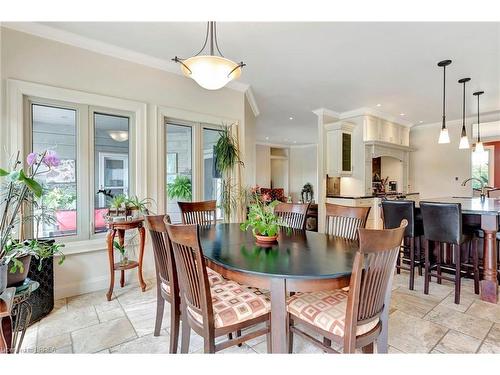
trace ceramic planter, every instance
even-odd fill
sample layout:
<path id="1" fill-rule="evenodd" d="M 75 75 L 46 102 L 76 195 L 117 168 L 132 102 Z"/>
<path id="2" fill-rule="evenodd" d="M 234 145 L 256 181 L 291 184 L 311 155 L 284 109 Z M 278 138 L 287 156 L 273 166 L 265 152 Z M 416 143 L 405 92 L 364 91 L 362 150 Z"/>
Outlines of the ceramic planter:
<path id="1" fill-rule="evenodd" d="M 272 246 L 277 241 L 278 235 L 272 236 L 265 236 L 257 234 L 254 234 L 257 243 L 264 246 Z"/>
<path id="2" fill-rule="evenodd" d="M 23 266 L 23 270 L 18 269 L 15 273 L 11 273 L 10 270 L 7 273 L 7 287 L 15 287 L 19 286 L 23 284 L 27 276 L 30 266 L 31 259 L 31 255 L 26 255 L 22 257 L 18 259 L 18 260 L 22 262 Z"/>

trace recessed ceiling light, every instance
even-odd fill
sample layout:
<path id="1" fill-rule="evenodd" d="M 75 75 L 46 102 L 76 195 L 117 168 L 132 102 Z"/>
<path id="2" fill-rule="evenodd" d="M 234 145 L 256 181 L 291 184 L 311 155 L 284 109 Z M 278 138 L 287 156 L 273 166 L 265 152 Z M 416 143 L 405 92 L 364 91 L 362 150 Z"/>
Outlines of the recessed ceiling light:
<path id="1" fill-rule="evenodd" d="M 380 102 L 379 104 L 376 104 L 376 107 L 381 107 L 381 106 Z"/>
<path id="2" fill-rule="evenodd" d="M 296 142 L 298 141 L 293 141 L 294 144 L 298 143 Z"/>
<path id="3" fill-rule="evenodd" d="M 269 140 L 269 137 L 267 136 L 266 135 L 265 140 Z"/>
<path id="4" fill-rule="evenodd" d="M 295 118 L 293 117 L 289 117 L 289 120 L 293 120 Z"/>
<path id="5" fill-rule="evenodd" d="M 405 116 L 405 113 L 400 113 L 400 116 Z"/>
<path id="6" fill-rule="evenodd" d="M 419 123 L 423 123 L 425 121 L 421 120 L 420 119 Z"/>
<path id="7" fill-rule="evenodd" d="M 287 142 L 288 142 L 288 138 L 285 138 L 284 141 Z"/>

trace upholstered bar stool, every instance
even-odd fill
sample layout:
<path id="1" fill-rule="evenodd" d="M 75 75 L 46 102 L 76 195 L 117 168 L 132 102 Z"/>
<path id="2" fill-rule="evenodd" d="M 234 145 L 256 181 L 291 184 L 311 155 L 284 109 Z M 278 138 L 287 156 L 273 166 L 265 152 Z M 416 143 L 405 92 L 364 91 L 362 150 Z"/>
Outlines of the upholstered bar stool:
<path id="1" fill-rule="evenodd" d="M 465 236 L 462 231 L 462 216 L 461 205 L 458 203 L 448 203 L 420 202 L 421 213 L 422 212 L 425 243 L 425 267 L 424 294 L 429 294 L 429 283 L 432 276 L 437 278 L 439 284 L 444 279 L 455 283 L 455 303 L 460 304 L 460 298 L 462 270 L 462 265 L 461 246 L 467 242 L 472 243 L 473 265 L 475 291 L 477 294 L 479 287 L 479 271 L 478 262 L 477 241 L 470 236 Z M 453 264 L 443 264 L 443 252 L 444 244 L 451 246 L 453 255 Z M 431 242 L 437 243 L 437 254 L 435 262 L 431 266 L 430 245 Z M 442 275 L 442 269 L 454 272 L 454 278 Z M 431 271 L 436 268 L 436 272 Z"/>
<path id="2" fill-rule="evenodd" d="M 420 276 L 422 273 L 422 268 L 424 264 L 424 260 L 421 253 L 420 238 L 423 234 L 422 220 L 417 220 L 415 213 L 415 202 L 406 200 L 383 200 L 382 205 L 384 228 L 387 229 L 397 228 L 403 219 L 407 220 L 408 224 L 405 230 L 403 244 L 399 253 L 396 265 L 398 275 L 401 269 L 410 271 L 409 284 L 409 289 L 414 290 L 415 267 L 418 266 Z M 408 267 L 404 264 L 408 262 Z"/>

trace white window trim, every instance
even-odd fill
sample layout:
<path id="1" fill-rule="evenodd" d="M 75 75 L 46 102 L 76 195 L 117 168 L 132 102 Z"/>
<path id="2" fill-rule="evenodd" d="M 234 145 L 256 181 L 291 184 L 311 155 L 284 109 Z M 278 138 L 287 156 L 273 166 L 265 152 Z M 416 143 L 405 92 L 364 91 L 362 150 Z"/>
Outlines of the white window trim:
<path id="1" fill-rule="evenodd" d="M 188 122 L 193 124 L 193 161 L 192 165 L 193 171 L 193 199 L 203 198 L 203 182 L 202 143 L 202 128 L 209 128 L 217 129 L 217 125 L 230 124 L 234 124 L 239 126 L 240 122 L 234 119 L 180 109 L 161 106 L 158 106 L 156 112 L 156 127 L 154 127 L 156 134 L 151 134 L 152 139 L 157 139 L 158 144 L 157 149 L 157 154 L 152 156 L 150 163 L 152 170 L 157 172 L 151 175 L 150 187 L 155 190 L 153 195 L 156 195 L 158 210 L 163 210 L 166 206 L 166 155 L 166 146 L 165 125 L 167 119 L 173 121 L 178 120 L 182 125 L 182 122 Z M 202 173 L 196 173 L 199 169 Z"/>
<path id="2" fill-rule="evenodd" d="M 27 153 L 26 146 L 25 112 L 24 103 L 26 97 L 32 97 L 100 108 L 106 108 L 133 113 L 129 124 L 135 131 L 135 141 L 131 150 L 136 157 L 130 160 L 135 165 L 131 166 L 135 172 L 135 176 L 130 187 L 139 197 L 148 197 L 148 184 L 147 174 L 148 158 L 144 150 L 148 150 L 147 104 L 130 100 L 62 88 L 13 79 L 7 79 L 7 101 L 6 106 L 7 118 L 9 126 L 4 127 L 4 134 L 7 141 L 6 152 L 0 153 L 0 163 L 4 164 L 9 155 L 19 150 L 24 157 Z M 98 238 L 88 239 L 77 241 L 66 242 L 65 252 L 67 255 L 101 250 L 106 247 L 102 237 Z M 57 241 L 65 242 L 63 237 Z"/>
<path id="3" fill-rule="evenodd" d="M 98 152 L 99 162 L 99 182 L 98 184 L 99 188 L 108 189 L 123 189 L 128 196 L 129 190 L 129 180 L 134 181 L 130 178 L 128 165 L 129 159 L 129 154 L 118 153 L 108 152 Z M 122 161 L 123 163 L 125 174 L 128 178 L 124 182 L 124 186 L 105 186 L 104 181 L 105 180 L 104 175 L 105 164 L 104 163 L 105 158 Z M 103 194 L 99 198 L 100 205 L 104 205 L 105 200 Z"/>

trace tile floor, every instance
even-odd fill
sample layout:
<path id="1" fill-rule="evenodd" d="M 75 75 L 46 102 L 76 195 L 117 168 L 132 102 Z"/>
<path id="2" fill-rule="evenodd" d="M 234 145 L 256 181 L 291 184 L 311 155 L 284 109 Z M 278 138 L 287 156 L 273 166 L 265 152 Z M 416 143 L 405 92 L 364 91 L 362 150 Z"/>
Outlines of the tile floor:
<path id="1" fill-rule="evenodd" d="M 107 302 L 103 291 L 58 300 L 52 313 L 29 328 L 22 346 L 26 352 L 79 353 L 168 353 L 169 333 L 169 306 L 166 306 L 163 328 L 159 337 L 153 337 L 156 299 L 156 292 L 153 282 L 149 280 L 147 289 L 143 294 L 135 284 L 115 289 L 113 301 Z M 449 283 L 438 284 L 431 282 L 430 295 L 423 295 L 423 278 L 418 276 L 414 292 L 408 289 L 408 273 L 395 276 L 389 322 L 389 337 L 390 353 L 500 353 L 500 304 L 495 305 L 483 302 L 473 292 L 473 286 L 471 280 L 464 280 L 460 305 L 453 304 L 453 285 Z M 265 336 L 246 342 L 242 347 L 229 348 L 220 353 L 266 353 Z M 294 353 L 321 353 L 321 351 L 295 335 Z M 203 345 L 202 338 L 192 332 L 189 352 L 201 354 Z"/>

